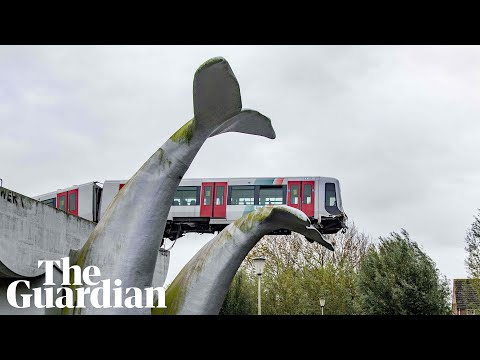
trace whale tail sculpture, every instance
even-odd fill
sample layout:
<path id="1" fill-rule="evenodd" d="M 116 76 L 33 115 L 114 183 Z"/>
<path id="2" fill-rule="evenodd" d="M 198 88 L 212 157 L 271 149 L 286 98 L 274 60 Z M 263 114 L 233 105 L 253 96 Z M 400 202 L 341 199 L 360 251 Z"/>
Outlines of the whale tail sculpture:
<path id="1" fill-rule="evenodd" d="M 287 229 L 304 235 L 309 242 L 316 242 L 333 251 L 333 247 L 311 223 L 310 219 L 300 210 L 284 205 L 270 205 L 258 209 L 238 219 L 223 230 L 205 245 L 200 250 L 183 268 L 166 290 L 165 308 L 158 308 L 152 309 L 152 314 L 157 315 L 171 314 L 180 315 L 217 315 L 228 291 L 229 285 L 242 262 L 248 253 L 263 236 L 280 229 Z"/>
<path id="2" fill-rule="evenodd" d="M 243 109 L 239 85 L 237 80 L 227 61 L 220 56 L 207 61 L 199 67 L 194 76 L 193 89 L 193 98 L 194 118 L 187 123 L 170 138 L 175 141 L 184 139 L 186 142 L 190 142 L 195 132 L 206 133 L 210 137 L 229 132 L 236 132 L 262 136 L 272 139 L 276 137 L 270 119 L 255 110 Z"/>
<path id="3" fill-rule="evenodd" d="M 74 250 L 70 251 L 71 263 L 75 263 L 82 268 L 92 265 L 99 267 L 104 279 L 121 280 L 123 287 L 145 288 L 151 286 L 159 247 L 164 233 L 167 218 L 177 187 L 202 145 L 209 137 L 229 132 L 237 132 L 261 136 L 274 139 L 275 135 L 270 119 L 254 110 L 243 109 L 238 81 L 225 58 L 217 57 L 207 61 L 199 67 L 195 74 L 193 84 L 193 99 L 194 117 L 170 137 L 141 167 L 114 198 L 85 244 L 79 251 Z M 146 311 L 135 309 L 98 309 L 89 304 L 82 308 L 76 308 L 72 313 L 91 314 L 115 313 L 120 314 L 138 314 Z"/>

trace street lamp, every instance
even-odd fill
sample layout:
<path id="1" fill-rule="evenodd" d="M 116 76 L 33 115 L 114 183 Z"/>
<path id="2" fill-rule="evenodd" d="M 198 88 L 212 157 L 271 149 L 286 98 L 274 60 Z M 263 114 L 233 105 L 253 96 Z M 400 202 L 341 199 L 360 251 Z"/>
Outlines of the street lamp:
<path id="1" fill-rule="evenodd" d="M 326 299 L 322 298 L 320 300 L 321 311 L 321 315 L 324 315 L 323 311 L 325 304 L 325 300 Z"/>
<path id="2" fill-rule="evenodd" d="M 266 257 L 257 257 L 253 259 L 253 260 L 256 272 L 258 276 L 258 315 L 261 315 L 261 275 L 262 275 L 266 259 L 264 258 Z"/>

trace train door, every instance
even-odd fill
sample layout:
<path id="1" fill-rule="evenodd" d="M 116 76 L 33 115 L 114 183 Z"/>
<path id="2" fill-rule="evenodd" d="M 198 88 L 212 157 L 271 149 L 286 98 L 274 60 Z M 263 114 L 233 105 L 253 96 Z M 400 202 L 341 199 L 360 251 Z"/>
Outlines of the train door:
<path id="1" fill-rule="evenodd" d="M 314 191 L 315 185 L 314 187 L 315 182 L 313 181 L 303 181 L 302 184 L 302 192 L 301 190 L 302 198 L 302 210 L 307 216 L 312 217 L 314 216 Z"/>
<path id="2" fill-rule="evenodd" d="M 301 203 L 300 199 L 301 183 L 300 181 L 289 181 L 288 183 L 287 200 L 287 205 L 298 209 L 301 210 Z"/>
<path id="3" fill-rule="evenodd" d="M 213 215 L 213 188 L 214 184 L 213 182 L 209 182 L 207 183 L 202 183 L 201 197 L 200 202 L 201 206 L 200 207 L 200 216 L 203 217 L 212 217 Z"/>
<path id="4" fill-rule="evenodd" d="M 222 218 L 226 218 L 226 206 L 227 186 L 227 182 L 208 182 L 206 183 L 202 183 L 202 187 L 200 203 L 200 217 Z"/>
<path id="5" fill-rule="evenodd" d="M 67 192 L 58 193 L 57 196 L 57 208 L 71 214 L 78 216 L 78 189 L 74 189 Z"/>
<path id="6" fill-rule="evenodd" d="M 287 201 L 287 205 L 298 209 L 303 211 L 307 216 L 312 217 L 314 216 L 314 193 L 315 189 L 314 185 L 314 181 L 289 181 L 288 184 Z"/>
<path id="7" fill-rule="evenodd" d="M 213 217 L 216 218 L 226 218 L 226 209 L 227 183 L 225 182 L 217 182 L 214 187 L 215 191 L 214 193 L 215 197 L 215 201 L 213 205 Z"/>
<path id="8" fill-rule="evenodd" d="M 68 211 L 66 211 L 70 214 L 78 216 L 78 189 L 76 189 L 68 191 L 68 207 Z"/>

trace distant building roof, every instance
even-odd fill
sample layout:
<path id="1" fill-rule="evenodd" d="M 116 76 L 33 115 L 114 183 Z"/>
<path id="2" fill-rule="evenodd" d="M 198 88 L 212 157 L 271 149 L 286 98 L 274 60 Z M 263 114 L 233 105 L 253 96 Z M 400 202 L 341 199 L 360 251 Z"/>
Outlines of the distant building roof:
<path id="1" fill-rule="evenodd" d="M 480 309 L 480 279 L 454 279 L 453 286 L 454 297 L 457 309 Z"/>

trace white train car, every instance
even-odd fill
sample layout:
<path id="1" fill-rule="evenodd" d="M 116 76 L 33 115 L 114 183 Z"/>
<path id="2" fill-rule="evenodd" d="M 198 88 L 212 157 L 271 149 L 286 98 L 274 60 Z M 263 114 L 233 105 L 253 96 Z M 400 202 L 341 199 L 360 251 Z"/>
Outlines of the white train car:
<path id="1" fill-rule="evenodd" d="M 329 177 L 301 177 L 265 178 L 226 178 L 204 179 L 182 179 L 174 197 L 168 217 L 164 236 L 170 239 L 176 239 L 187 232 L 211 233 L 221 230 L 229 224 L 244 215 L 264 205 L 285 204 L 303 211 L 323 234 L 334 234 L 345 227 L 346 215 L 343 209 L 339 180 Z M 99 221 L 116 195 L 128 180 L 106 180 L 103 185 L 103 189 L 95 182 L 53 192 L 35 198 L 53 206 L 93 221 Z M 70 203 L 78 213 L 73 213 Z M 288 231 L 282 230 L 277 233 L 288 233 Z"/>
<path id="2" fill-rule="evenodd" d="M 102 189 L 97 181 L 84 184 L 78 185 L 37 196 L 33 198 L 46 204 L 64 211 L 91 221 L 98 222 L 99 220 L 99 215 L 100 201 L 102 193 Z"/>

